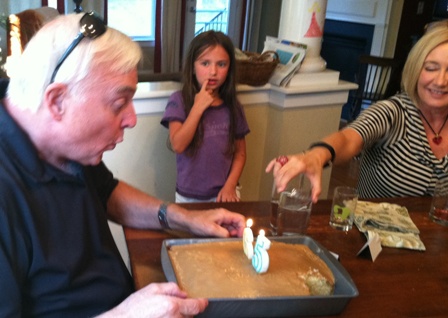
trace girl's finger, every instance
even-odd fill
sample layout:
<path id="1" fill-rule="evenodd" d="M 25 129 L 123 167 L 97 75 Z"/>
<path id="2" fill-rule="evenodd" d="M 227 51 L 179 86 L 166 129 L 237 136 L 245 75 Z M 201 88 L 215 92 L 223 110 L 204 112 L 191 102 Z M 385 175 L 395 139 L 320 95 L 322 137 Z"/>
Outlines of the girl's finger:
<path id="1" fill-rule="evenodd" d="M 208 80 L 205 80 L 202 85 L 201 90 L 201 91 L 205 91 L 208 84 Z"/>

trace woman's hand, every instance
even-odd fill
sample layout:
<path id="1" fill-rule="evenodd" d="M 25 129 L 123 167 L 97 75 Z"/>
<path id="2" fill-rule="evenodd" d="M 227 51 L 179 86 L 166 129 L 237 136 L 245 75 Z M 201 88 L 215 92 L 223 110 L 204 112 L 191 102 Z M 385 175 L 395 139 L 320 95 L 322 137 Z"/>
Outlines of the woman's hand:
<path id="1" fill-rule="evenodd" d="M 310 180 L 312 187 L 312 198 L 314 203 L 317 201 L 322 189 L 321 181 L 322 173 L 322 167 L 323 165 L 319 155 L 318 157 L 313 149 L 304 153 L 293 155 L 288 155 L 287 158 L 288 158 L 287 162 L 282 165 L 276 158 L 270 161 L 270 162 L 266 168 L 267 173 L 273 171 L 274 181 L 278 192 L 281 192 L 285 190 L 287 185 L 292 179 L 300 174 L 305 174 Z"/>
<path id="2" fill-rule="evenodd" d="M 322 189 L 322 185 L 321 181 L 323 168 L 325 164 L 334 159 L 333 164 L 339 164 L 344 163 L 360 153 L 364 146 L 364 142 L 360 134 L 352 128 L 347 127 L 326 137 L 322 141 L 334 149 L 334 155 L 325 147 L 314 147 L 303 153 L 288 156 L 288 162 L 282 166 L 276 159 L 271 160 L 266 168 L 266 172 L 273 171 L 274 181 L 278 191 L 280 192 L 284 190 L 291 179 L 300 174 L 305 174 L 311 182 L 312 188 L 312 194 L 313 202 L 317 202 Z"/>

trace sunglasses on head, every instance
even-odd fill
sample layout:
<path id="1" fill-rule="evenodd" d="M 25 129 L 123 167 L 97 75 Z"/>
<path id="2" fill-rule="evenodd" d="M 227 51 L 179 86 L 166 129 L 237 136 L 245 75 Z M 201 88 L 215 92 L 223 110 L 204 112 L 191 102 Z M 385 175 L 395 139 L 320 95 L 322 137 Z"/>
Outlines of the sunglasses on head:
<path id="1" fill-rule="evenodd" d="M 53 72 L 51 79 L 50 84 L 54 82 L 57 73 L 60 67 L 65 60 L 74 49 L 80 42 L 83 38 L 87 37 L 91 39 L 95 39 L 105 33 L 107 27 L 101 17 L 92 11 L 93 12 L 85 13 L 80 20 L 80 31 L 74 40 L 67 49 L 59 60 Z"/>

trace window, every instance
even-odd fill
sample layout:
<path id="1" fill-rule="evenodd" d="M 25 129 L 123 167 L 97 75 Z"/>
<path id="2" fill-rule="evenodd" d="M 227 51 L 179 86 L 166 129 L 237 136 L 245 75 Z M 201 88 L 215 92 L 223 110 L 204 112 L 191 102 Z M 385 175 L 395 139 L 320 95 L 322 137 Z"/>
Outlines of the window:
<path id="1" fill-rule="evenodd" d="M 246 1 L 236 0 L 191 0 L 186 2 L 185 14 L 186 18 L 184 40 L 183 46 L 184 50 L 183 54 L 186 55 L 189 44 L 196 35 L 204 31 L 212 29 L 226 33 L 232 40 L 235 46 L 239 47 L 240 42 L 241 30 L 244 26 L 242 25 L 243 11 L 245 11 Z"/>
<path id="2" fill-rule="evenodd" d="M 228 9 L 230 5 L 228 0 L 197 0 L 196 11 L 195 32 L 195 36 L 202 32 L 209 30 L 213 30 L 220 31 L 226 34 L 228 33 Z"/>
<path id="3" fill-rule="evenodd" d="M 155 37 L 155 22 L 156 0 L 129 0 L 125 1 L 119 0 L 107 0 L 107 13 L 108 25 L 119 30 L 129 36 L 136 41 L 154 41 Z"/>
<path id="4" fill-rule="evenodd" d="M 57 9 L 58 7 L 57 0 L 49 0 L 47 1 L 48 3 L 48 5 L 46 6 L 51 7 Z"/>
<path id="5" fill-rule="evenodd" d="M 119 30 L 129 36 L 135 41 L 154 41 L 155 37 L 156 4 L 157 0 L 128 0 L 124 1 L 120 0 L 104 0 L 104 7 L 107 12 L 104 17 L 107 17 L 107 24 L 112 27 Z M 65 4 L 67 0 L 42 0 L 42 6 L 47 6 L 56 8 L 61 12 L 65 12 Z M 78 1 L 84 11 L 88 11 L 88 5 L 83 6 L 82 1 Z"/>

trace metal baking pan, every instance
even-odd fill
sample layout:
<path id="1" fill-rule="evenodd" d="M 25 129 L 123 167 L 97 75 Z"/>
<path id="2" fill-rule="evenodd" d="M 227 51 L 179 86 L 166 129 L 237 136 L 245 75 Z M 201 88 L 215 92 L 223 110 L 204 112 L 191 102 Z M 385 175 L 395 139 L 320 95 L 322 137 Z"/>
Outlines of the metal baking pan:
<path id="1" fill-rule="evenodd" d="M 317 255 L 323 260 L 332 271 L 335 278 L 335 287 L 334 294 L 330 296 L 308 296 L 286 297 L 242 298 L 217 298 L 209 299 L 209 304 L 205 311 L 196 317 L 208 317 L 219 318 L 230 317 L 234 318 L 265 317 L 318 316 L 335 315 L 341 313 L 350 300 L 359 294 L 356 286 L 347 272 L 331 253 L 310 237 L 306 236 L 293 236 L 291 237 L 268 237 L 272 241 L 276 241 L 293 244 L 302 244 L 306 245 Z M 163 270 L 168 281 L 177 282 L 175 274 L 168 253 L 171 246 L 178 245 L 193 244 L 209 242 L 215 242 L 227 240 L 242 240 L 237 238 L 219 239 L 170 239 L 163 242 L 161 253 L 161 259 Z"/>

